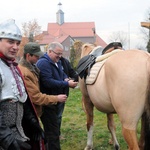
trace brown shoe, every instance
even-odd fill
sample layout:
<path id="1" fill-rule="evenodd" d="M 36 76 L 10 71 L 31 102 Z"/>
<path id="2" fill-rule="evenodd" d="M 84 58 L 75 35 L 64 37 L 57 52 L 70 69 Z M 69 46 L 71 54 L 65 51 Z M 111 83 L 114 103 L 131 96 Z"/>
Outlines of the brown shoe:
<path id="1" fill-rule="evenodd" d="M 63 136 L 59 136 L 60 141 L 61 140 L 65 140 L 66 138 Z"/>

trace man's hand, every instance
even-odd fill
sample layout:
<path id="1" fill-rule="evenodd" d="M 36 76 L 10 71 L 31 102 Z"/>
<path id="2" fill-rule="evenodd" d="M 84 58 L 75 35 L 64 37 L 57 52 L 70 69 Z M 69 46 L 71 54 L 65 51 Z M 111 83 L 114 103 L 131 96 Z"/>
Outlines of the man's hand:
<path id="1" fill-rule="evenodd" d="M 74 80 L 69 80 L 68 83 L 70 88 L 75 88 L 77 86 L 78 82 L 74 82 Z"/>
<path id="2" fill-rule="evenodd" d="M 60 94 L 56 97 L 58 98 L 58 102 L 65 102 L 67 100 L 67 96 L 64 94 Z"/>
<path id="3" fill-rule="evenodd" d="M 17 139 L 13 141 L 9 147 L 8 150 L 21 150 L 23 148 L 25 150 L 30 150 L 31 148 L 32 147 L 28 144 L 20 140 L 17 140 Z"/>
<path id="4" fill-rule="evenodd" d="M 47 142 L 45 137 L 45 133 L 43 129 L 41 127 L 38 121 L 34 118 L 33 117 L 30 121 L 30 122 L 32 129 L 31 128 L 32 132 L 32 140 L 37 141 L 41 140 L 41 137 L 43 139 L 45 143 Z"/>

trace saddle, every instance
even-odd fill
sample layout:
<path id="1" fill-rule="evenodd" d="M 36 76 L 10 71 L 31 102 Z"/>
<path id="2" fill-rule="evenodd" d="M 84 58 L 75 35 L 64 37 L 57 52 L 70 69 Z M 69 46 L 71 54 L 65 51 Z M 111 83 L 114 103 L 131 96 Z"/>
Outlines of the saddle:
<path id="1" fill-rule="evenodd" d="M 90 55 L 85 56 L 82 58 L 80 60 L 77 66 L 77 71 L 81 79 L 84 77 L 85 79 L 87 75 L 89 75 L 90 70 L 93 65 L 94 65 L 96 57 L 95 56 L 90 54 Z"/>
<path id="2" fill-rule="evenodd" d="M 90 74 L 90 71 L 92 67 L 95 63 L 96 58 L 102 54 L 102 52 L 103 48 L 101 46 L 97 46 L 97 47 L 92 50 L 92 51 L 89 55 L 85 56 L 82 58 L 80 60 L 77 66 L 77 71 L 81 79 L 84 77 L 85 79 L 86 77 L 86 76 Z"/>
<path id="3" fill-rule="evenodd" d="M 89 79 L 92 75 L 93 76 L 92 74 L 90 77 L 91 72 L 90 74 L 91 69 L 93 66 L 94 64 L 96 67 L 96 68 L 100 68 L 101 68 L 104 63 L 107 59 L 108 58 L 114 54 L 120 52 L 124 50 L 117 49 L 113 50 L 113 51 L 103 55 L 98 56 L 97 54 L 95 55 L 94 56 L 91 52 L 89 55 L 85 56 L 82 58 L 80 60 L 77 67 L 77 71 L 81 79 L 84 77 L 84 79 L 86 79 L 87 75 Z M 94 72 L 94 78 L 96 78 L 95 74 L 97 74 L 98 74 L 99 70 L 97 69 L 97 73 L 95 73 L 95 71 Z M 92 83 L 94 82 L 94 79 L 91 80 L 93 80 Z M 100 62 L 102 63 L 97 63 Z M 95 65 L 96 63 L 97 65 Z M 91 84 L 91 81 L 90 82 Z M 94 69 L 95 70 L 95 68 Z"/>

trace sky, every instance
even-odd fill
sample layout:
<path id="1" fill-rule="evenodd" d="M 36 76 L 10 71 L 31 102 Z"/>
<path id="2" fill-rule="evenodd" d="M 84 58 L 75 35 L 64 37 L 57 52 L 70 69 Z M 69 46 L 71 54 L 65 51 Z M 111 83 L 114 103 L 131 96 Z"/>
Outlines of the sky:
<path id="1" fill-rule="evenodd" d="M 15 19 L 16 24 L 22 29 L 22 23 L 28 22 L 36 19 L 38 23 L 41 27 L 43 31 L 47 30 L 47 23 L 56 23 L 56 13 L 59 9 L 58 4 L 60 1 L 62 5 L 61 8 L 64 13 L 64 22 L 95 22 L 96 32 L 107 44 L 110 43 L 110 37 L 115 33 L 120 32 L 127 36 L 127 43 L 126 47 L 131 49 L 133 48 L 137 48 L 137 46 L 145 46 L 146 44 L 144 43 L 142 29 L 143 31 L 143 27 L 141 27 L 141 22 L 145 21 L 148 16 L 150 8 L 150 0 L 41 0 L 43 1 L 37 0 L 7 0 L 1 1 L 0 8 L 0 22 L 10 18 Z M 144 28 L 147 32 L 149 30 Z"/>

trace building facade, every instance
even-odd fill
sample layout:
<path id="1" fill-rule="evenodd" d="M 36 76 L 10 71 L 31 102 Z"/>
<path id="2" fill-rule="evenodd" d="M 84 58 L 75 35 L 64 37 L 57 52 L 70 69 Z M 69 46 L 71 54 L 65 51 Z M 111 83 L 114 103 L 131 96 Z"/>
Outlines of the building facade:
<path id="1" fill-rule="evenodd" d="M 56 23 L 48 23 L 47 27 L 47 31 L 43 31 L 42 35 L 42 39 L 39 41 L 42 51 L 45 51 L 46 49 L 46 45 L 54 41 L 57 41 L 61 43 L 64 47 L 64 52 L 63 54 L 65 58 L 69 59 L 70 53 L 70 49 L 76 39 L 84 43 L 92 43 L 104 47 L 107 45 L 104 40 L 103 40 L 96 34 L 95 23 L 93 22 L 65 22 L 64 19 L 64 13 L 61 9 L 61 3 L 58 4 L 59 8 L 58 11 L 56 13 Z"/>

